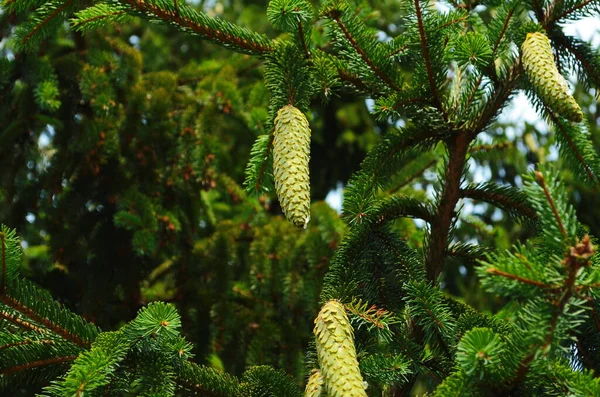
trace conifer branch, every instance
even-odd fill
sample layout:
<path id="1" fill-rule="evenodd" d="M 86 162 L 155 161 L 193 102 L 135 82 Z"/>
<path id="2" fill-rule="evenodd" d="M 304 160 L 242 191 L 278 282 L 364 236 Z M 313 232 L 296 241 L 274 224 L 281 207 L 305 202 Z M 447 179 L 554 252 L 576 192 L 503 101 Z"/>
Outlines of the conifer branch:
<path id="1" fill-rule="evenodd" d="M 388 326 L 393 314 L 386 310 L 373 305 L 367 307 L 367 304 L 360 300 L 354 301 L 349 304 L 344 304 L 344 308 L 349 312 L 359 317 L 365 321 L 380 329 L 386 329 Z"/>
<path id="2" fill-rule="evenodd" d="M 460 187 L 463 171 L 470 142 L 469 136 L 465 132 L 455 136 L 448 145 L 449 151 L 449 160 L 445 178 L 446 183 L 443 188 L 436 215 L 432 220 L 430 237 L 427 245 L 426 258 L 425 263 L 429 281 L 435 281 L 443 269 L 446 253 L 449 235 L 451 229 L 452 221 L 455 215 L 455 207 L 461 195 Z"/>
<path id="3" fill-rule="evenodd" d="M 582 154 L 570 135 L 553 111 L 547 107 L 545 107 L 546 111 L 553 123 L 564 138 L 576 157 L 583 167 L 590 180 L 597 182 L 599 181 L 598 178 L 589 165 L 585 160 Z"/>
<path id="4" fill-rule="evenodd" d="M 508 13 L 501 31 L 500 34 L 494 44 L 492 51 L 492 58 L 494 57 L 502 41 L 510 24 L 510 21 L 517 7 L 518 3 L 514 3 L 516 4 L 510 9 Z"/>
<path id="5" fill-rule="evenodd" d="M 425 62 L 429 84 L 432 92 L 435 107 L 437 108 L 445 114 L 440 98 L 432 67 L 428 46 L 427 38 L 424 26 L 422 12 L 420 7 L 419 0 L 414 0 L 415 7 L 419 32 L 421 40 L 421 47 L 423 54 Z"/>
<path id="6" fill-rule="evenodd" d="M 106 14 L 100 15 L 99 15 L 86 19 L 76 21 L 78 25 L 85 25 L 92 22 L 115 16 L 121 15 L 125 15 L 127 13 L 124 11 L 117 11 Z"/>
<path id="7" fill-rule="evenodd" d="M 341 80 L 345 81 L 353 85 L 360 91 L 368 93 L 372 95 L 374 99 L 378 98 L 381 94 L 370 88 L 357 76 L 345 70 L 338 69 L 338 74 Z"/>
<path id="8" fill-rule="evenodd" d="M 261 183 L 265 173 L 267 164 L 267 160 L 270 155 L 273 145 L 274 135 L 272 130 L 269 135 L 269 139 L 263 159 L 264 159 L 261 165 L 254 187 L 254 192 L 259 192 L 260 190 Z"/>
<path id="9" fill-rule="evenodd" d="M 558 212 L 556 205 L 547 187 L 544 177 L 542 173 L 536 170 L 535 175 L 539 183 L 542 188 L 544 193 L 553 213 L 554 217 L 565 240 L 565 241 L 569 241 L 569 236 L 566 230 L 559 213 Z"/>
<path id="10" fill-rule="evenodd" d="M 24 45 L 41 29 L 49 22 L 59 14 L 73 2 L 73 0 L 66 0 L 61 6 L 56 8 L 52 13 L 45 18 L 33 29 L 22 39 L 21 44 Z"/>
<path id="11" fill-rule="evenodd" d="M 56 343 L 52 340 L 47 339 L 43 340 L 37 340 L 29 339 L 27 340 L 10 343 L 4 345 L 0 345 L 0 350 L 12 348 L 13 347 L 27 345 L 35 343 L 46 344 L 50 345 Z"/>
<path id="12" fill-rule="evenodd" d="M 46 332 L 44 329 L 37 326 L 30 322 L 21 319 L 18 315 L 9 313 L 0 309 L 0 318 L 1 318 L 17 326 L 26 330 L 31 331 L 41 334 Z"/>
<path id="13" fill-rule="evenodd" d="M 302 23 L 303 22 L 298 22 L 298 30 L 299 38 L 302 44 L 303 49 L 305 53 L 305 56 L 307 60 L 311 59 L 311 54 L 307 45 L 304 33 L 304 29 Z"/>
<path id="14" fill-rule="evenodd" d="M 490 274 L 499 276 L 518 281 L 522 283 L 535 286 L 541 288 L 546 289 L 549 287 L 545 283 L 538 281 L 525 278 L 520 276 L 505 272 L 495 268 L 491 267 L 485 271 Z"/>
<path id="15" fill-rule="evenodd" d="M 256 40 L 252 40 L 234 35 L 220 29 L 214 29 L 209 26 L 201 24 L 187 17 L 183 17 L 179 11 L 180 7 L 177 7 L 177 11 L 171 12 L 160 7 L 145 0 L 118 0 L 130 6 L 137 11 L 144 13 L 149 13 L 165 21 L 187 29 L 217 43 L 231 46 L 245 51 L 249 53 L 261 55 L 272 51 L 272 46 L 266 42 L 262 43 Z"/>
<path id="16" fill-rule="evenodd" d="M 0 370 L 0 374 L 5 375 L 11 374 L 22 371 L 43 366 L 55 364 L 65 363 L 71 361 L 73 361 L 79 356 L 75 355 L 69 355 L 71 356 L 54 357 L 46 359 L 34 361 L 21 365 L 13 367 L 5 368 Z"/>
<path id="17" fill-rule="evenodd" d="M 400 91 L 400 89 L 394 81 L 381 70 L 375 64 L 367 55 L 366 53 L 360 46 L 341 19 L 338 10 L 333 10 L 328 13 L 329 17 L 335 21 L 346 38 L 354 49 L 360 56 L 370 69 L 383 81 L 391 88 L 396 91 Z"/>
<path id="18" fill-rule="evenodd" d="M 597 66 L 592 63 L 593 61 L 586 57 L 586 55 L 582 52 L 581 48 L 578 48 L 571 39 L 571 40 L 565 35 L 561 32 L 552 36 L 553 40 L 559 45 L 567 49 L 575 58 L 581 65 L 587 74 L 587 77 L 598 85 L 600 86 L 600 71 Z"/>
<path id="19" fill-rule="evenodd" d="M 0 301 L 8 306 L 12 309 L 31 319 L 35 322 L 44 326 L 56 334 L 68 341 L 82 348 L 88 348 L 92 345 L 90 342 L 71 332 L 55 323 L 51 320 L 40 316 L 32 309 L 23 305 L 12 297 L 5 295 L 0 296 Z"/>
<path id="20" fill-rule="evenodd" d="M 566 17 L 574 12 L 583 8 L 593 2 L 598 0 L 586 0 L 566 10 L 557 16 L 553 18 L 549 18 L 546 22 L 546 24 L 549 24 L 560 20 Z"/>
<path id="21" fill-rule="evenodd" d="M 537 219 L 538 216 L 535 210 L 527 204 L 523 197 L 511 197 L 507 195 L 491 189 L 485 189 L 485 185 L 484 188 L 471 187 L 463 189 L 461 189 L 461 197 L 482 201 L 498 205 L 505 209 L 513 209 L 530 219 Z"/>
<path id="22" fill-rule="evenodd" d="M 438 159 L 433 159 L 416 172 L 414 173 L 408 178 L 401 183 L 389 190 L 389 194 L 394 194 L 405 186 L 406 186 L 415 179 L 422 175 L 425 171 L 435 164 L 437 163 Z"/>

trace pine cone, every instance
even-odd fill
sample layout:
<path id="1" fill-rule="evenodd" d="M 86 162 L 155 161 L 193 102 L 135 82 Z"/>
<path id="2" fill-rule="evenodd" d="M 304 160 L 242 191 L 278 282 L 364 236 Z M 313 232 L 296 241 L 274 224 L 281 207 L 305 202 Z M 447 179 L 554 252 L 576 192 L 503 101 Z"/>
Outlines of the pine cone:
<path id="1" fill-rule="evenodd" d="M 310 137 L 311 133 L 307 119 L 301 111 L 290 104 L 279 109 L 275 122 L 273 150 L 274 162 L 274 176 L 276 192 L 285 215 L 295 226 L 306 228 L 310 218 L 310 197 L 309 170 L 308 166 L 310 155 Z"/>
<path id="2" fill-rule="evenodd" d="M 320 370 L 315 369 L 312 372 L 305 389 L 304 397 L 321 397 L 323 393 L 323 377 Z"/>
<path id="3" fill-rule="evenodd" d="M 366 397 L 364 385 L 357 360 L 353 337 L 353 331 L 343 306 L 338 300 L 331 300 L 324 305 L 315 320 L 314 332 L 316 339 L 316 346 L 318 358 L 325 384 L 325 388 L 329 397 Z"/>
<path id="4" fill-rule="evenodd" d="M 542 33 L 537 32 L 528 34 L 521 48 L 523 65 L 528 76 L 537 93 L 542 100 L 550 109 L 566 119 L 576 122 L 581 122 L 583 118 L 583 114 L 581 109 L 573 97 L 569 94 L 569 90 L 565 79 L 558 70 L 555 64 L 552 49 L 549 38 Z"/>

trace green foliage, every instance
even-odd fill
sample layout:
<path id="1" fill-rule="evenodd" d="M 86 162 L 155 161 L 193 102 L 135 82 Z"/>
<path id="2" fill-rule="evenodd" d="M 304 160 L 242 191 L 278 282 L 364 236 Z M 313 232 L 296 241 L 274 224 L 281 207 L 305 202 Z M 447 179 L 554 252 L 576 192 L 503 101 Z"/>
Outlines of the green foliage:
<path id="1" fill-rule="evenodd" d="M 599 1 L 523 1 L 443 2 L 416 1 L 290 0 L 185 3 L 178 0 L 108 0 L 100 2 L 50 0 L 2 1 L 0 56 L 0 222 L 14 226 L 23 238 L 24 258 L 15 231 L 4 226 L 0 230 L 0 391 L 8 393 L 40 393 L 47 396 L 126 395 L 299 396 L 308 373 L 318 367 L 312 328 L 321 304 L 335 299 L 344 327 L 344 342 L 356 349 L 356 360 L 323 364 L 322 349 L 332 350 L 327 341 L 317 341 L 326 390 L 348 386 L 348 372 L 325 373 L 328 368 L 353 366 L 353 390 L 360 395 L 486 396 L 491 395 L 599 395 L 600 345 L 598 318 L 600 280 L 596 200 L 599 170 L 596 94 L 600 88 L 598 49 L 566 33 L 563 24 L 600 13 Z M 311 223 L 299 231 L 282 217 L 273 185 L 273 144 L 276 113 L 287 104 L 298 108 L 311 126 Z M 546 132 L 542 123 L 519 125 L 499 117 L 519 90 L 527 93 L 531 103 L 552 128 Z M 545 93 L 557 91 L 588 115 L 580 122 Z M 341 215 L 320 201 L 341 182 L 344 189 Z M 544 33 L 544 65 L 524 44 L 531 33 Z M 554 79 L 571 71 L 577 80 L 573 94 Z M 329 336 L 335 324 L 320 317 L 319 329 Z"/>

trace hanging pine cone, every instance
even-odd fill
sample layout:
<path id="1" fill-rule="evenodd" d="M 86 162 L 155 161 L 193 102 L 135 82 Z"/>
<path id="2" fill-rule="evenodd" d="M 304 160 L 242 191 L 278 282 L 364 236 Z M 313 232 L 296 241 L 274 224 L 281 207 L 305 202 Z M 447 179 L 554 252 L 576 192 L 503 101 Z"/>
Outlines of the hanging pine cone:
<path id="1" fill-rule="evenodd" d="M 273 151 L 274 163 L 274 176 L 276 192 L 285 215 L 295 226 L 306 228 L 310 218 L 310 197 L 309 170 L 308 166 L 310 155 L 310 137 L 311 133 L 307 119 L 301 111 L 293 106 L 287 105 L 280 109 L 275 120 Z"/>
<path id="2" fill-rule="evenodd" d="M 311 375 L 308 380 L 305 390 L 304 397 L 321 397 L 323 393 L 323 377 L 320 370 L 316 369 L 312 371 Z"/>
<path id="3" fill-rule="evenodd" d="M 338 300 L 331 300 L 324 305 L 315 320 L 314 335 L 315 333 L 317 354 L 328 397 L 366 397 L 364 385 L 357 361 L 353 337 L 353 331 L 343 306 Z"/>
<path id="4" fill-rule="evenodd" d="M 570 121 L 579 122 L 583 120 L 583 113 L 574 98 L 570 95 L 566 81 L 556 67 L 552 50 L 549 38 L 542 33 L 537 32 L 528 34 L 521 48 L 523 65 L 528 76 L 537 93 L 544 103 L 553 111 Z"/>

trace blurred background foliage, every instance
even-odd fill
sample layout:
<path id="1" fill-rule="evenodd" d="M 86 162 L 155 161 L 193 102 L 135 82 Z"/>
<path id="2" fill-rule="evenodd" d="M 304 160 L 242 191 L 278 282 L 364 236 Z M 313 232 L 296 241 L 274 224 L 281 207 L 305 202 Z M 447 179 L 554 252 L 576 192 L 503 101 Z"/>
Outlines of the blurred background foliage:
<path id="1" fill-rule="evenodd" d="M 312 337 L 312 322 L 318 310 L 319 293 L 328 262 L 345 231 L 345 224 L 326 202 L 338 203 L 343 185 L 358 168 L 367 151 L 393 126 L 370 116 L 371 101 L 349 93 L 313 103 L 309 116 L 312 130 L 311 159 L 312 219 L 306 231 L 299 231 L 284 220 L 274 196 L 248 196 L 241 186 L 251 146 L 257 135 L 263 134 L 268 108 L 268 94 L 263 84 L 261 60 L 228 51 L 176 30 L 135 20 L 81 35 L 66 28 L 46 42 L 37 53 L 15 55 L 10 49 L 10 34 L 18 19 L 6 13 L 0 17 L 0 222 L 17 229 L 25 249 L 24 273 L 63 303 L 107 331 L 129 321 L 142 306 L 155 299 L 174 303 L 181 314 L 184 334 L 194 344 L 197 361 L 238 375 L 250 365 L 267 364 L 282 368 L 302 382 L 306 374 L 304 353 Z M 526 121 L 509 111 L 483 137 L 472 155 L 467 181 L 489 180 L 522 187 L 520 176 L 535 164 L 557 158 L 554 139 L 543 120 Z M 530 237 L 533 230 L 521 226 L 496 208 L 466 201 L 454 238 L 504 249 Z M 263 17 L 268 1 L 258 0 L 198 1 L 196 7 L 274 38 L 277 34 Z M 493 311 L 503 303 L 494 301 L 481 292 L 471 263 L 458 260 L 444 269 L 443 284 L 446 292 L 483 311 Z M 436 153 L 428 158 L 409 158 L 390 193 L 400 192 L 418 198 L 431 193 L 439 186 L 434 169 L 443 165 Z M 390 23 L 404 12 L 394 0 L 356 2 L 382 40 L 402 35 L 402 27 Z M 567 179 L 579 218 L 593 235 L 600 236 L 600 209 L 593 191 L 573 177 Z M 575 96 L 591 123 L 591 138 L 600 152 L 598 93 L 578 84 Z M 394 227 L 413 248 L 422 242 L 423 224 L 407 219 L 396 221 Z M 317 42 L 325 27 L 317 25 L 313 32 Z"/>

